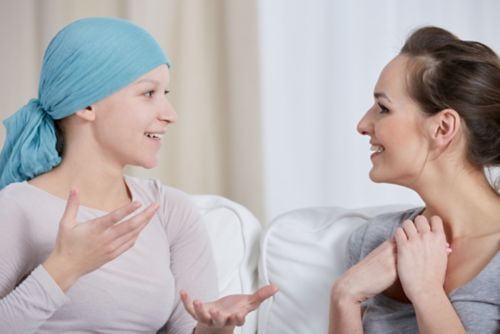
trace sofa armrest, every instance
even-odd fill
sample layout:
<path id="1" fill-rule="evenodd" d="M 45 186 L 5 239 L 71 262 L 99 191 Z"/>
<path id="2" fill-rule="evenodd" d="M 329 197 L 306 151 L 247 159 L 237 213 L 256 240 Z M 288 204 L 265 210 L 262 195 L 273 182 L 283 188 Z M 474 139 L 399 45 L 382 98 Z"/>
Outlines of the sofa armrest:
<path id="1" fill-rule="evenodd" d="M 262 228 L 260 223 L 250 211 L 239 204 L 222 197 L 213 195 L 195 195 L 191 198 L 200 210 L 208 230 L 214 254 L 219 285 L 219 297 L 231 294 L 246 294 L 254 292 L 258 286 L 257 264 L 259 255 L 259 240 Z M 252 312 L 246 318 L 245 325 L 235 329 L 235 334 L 255 334 L 257 326 L 257 312 Z"/>
<path id="2" fill-rule="evenodd" d="M 259 313 L 258 334 L 327 333 L 330 289 L 334 281 L 345 269 L 345 250 L 348 238 L 354 229 L 366 223 L 373 217 L 384 212 L 399 211 L 409 206 L 385 206 L 362 209 L 349 209 L 337 207 L 310 208 L 291 211 L 280 216 L 271 222 L 263 233 L 261 241 L 261 254 L 259 262 L 259 279 L 261 284 L 276 283 L 280 288 L 279 293 L 261 305 Z"/>

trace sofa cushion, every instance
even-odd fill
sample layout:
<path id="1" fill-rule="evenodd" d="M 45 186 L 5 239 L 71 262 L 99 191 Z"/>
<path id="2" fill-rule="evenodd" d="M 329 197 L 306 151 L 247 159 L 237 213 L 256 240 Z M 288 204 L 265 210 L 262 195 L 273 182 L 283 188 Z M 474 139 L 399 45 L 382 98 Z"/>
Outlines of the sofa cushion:
<path id="1" fill-rule="evenodd" d="M 257 289 L 258 285 L 257 265 L 259 253 L 259 240 L 261 232 L 261 225 L 255 217 L 244 207 L 223 197 L 211 195 L 196 195 L 191 197 L 199 208 L 206 224 L 213 248 L 219 285 L 219 295 L 223 296 L 231 294 L 246 294 L 251 293 Z M 249 334 L 255 334 L 257 326 L 257 311 L 247 315 L 245 325 L 236 329 L 234 333 Z"/>
<path id="2" fill-rule="evenodd" d="M 364 209 L 348 209 L 336 207 L 310 208 L 292 211 L 280 216 L 271 222 L 264 232 L 261 241 L 261 256 L 259 262 L 259 279 L 261 284 L 276 283 L 281 290 L 271 299 L 262 304 L 259 313 L 258 334 L 299 333 L 327 333 L 330 289 L 334 281 L 345 270 L 345 250 L 348 237 L 353 230 L 376 215 L 386 212 L 401 210 L 409 206 L 384 206 Z"/>

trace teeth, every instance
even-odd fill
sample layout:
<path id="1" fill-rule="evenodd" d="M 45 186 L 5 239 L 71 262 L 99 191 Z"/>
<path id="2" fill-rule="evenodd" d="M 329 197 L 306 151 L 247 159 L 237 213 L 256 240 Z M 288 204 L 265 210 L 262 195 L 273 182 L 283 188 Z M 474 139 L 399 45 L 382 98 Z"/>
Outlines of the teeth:
<path id="1" fill-rule="evenodd" d="M 384 151 L 384 148 L 382 146 L 378 145 L 372 145 L 370 148 L 371 151 L 374 152 L 379 153 Z"/>
<path id="2" fill-rule="evenodd" d="M 163 134 L 149 133 L 145 133 L 145 136 L 149 138 L 156 139 L 161 139 L 163 136 Z"/>

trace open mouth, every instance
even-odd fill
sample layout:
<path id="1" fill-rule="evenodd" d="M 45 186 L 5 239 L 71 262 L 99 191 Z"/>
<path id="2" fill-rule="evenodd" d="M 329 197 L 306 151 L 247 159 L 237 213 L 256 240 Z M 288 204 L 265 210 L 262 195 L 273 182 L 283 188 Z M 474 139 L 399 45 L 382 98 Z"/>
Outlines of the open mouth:
<path id="1" fill-rule="evenodd" d="M 164 135 L 165 134 L 155 133 L 145 133 L 144 135 L 148 138 L 156 140 L 161 140 Z"/>
<path id="2" fill-rule="evenodd" d="M 372 152 L 373 152 L 372 156 L 384 152 L 385 148 L 383 146 L 379 145 L 371 145 L 370 150 Z"/>

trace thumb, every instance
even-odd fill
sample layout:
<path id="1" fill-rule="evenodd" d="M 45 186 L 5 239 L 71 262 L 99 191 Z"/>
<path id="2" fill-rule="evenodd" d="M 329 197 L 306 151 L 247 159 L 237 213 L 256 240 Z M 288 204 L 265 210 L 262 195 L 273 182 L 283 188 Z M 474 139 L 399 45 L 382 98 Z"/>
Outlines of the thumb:
<path id="1" fill-rule="evenodd" d="M 65 210 L 61 219 L 60 225 L 68 227 L 72 227 L 76 225 L 76 219 L 79 206 L 79 200 L 78 191 L 75 189 L 71 189 L 68 197 L 66 205 Z"/>
<path id="2" fill-rule="evenodd" d="M 252 309 L 254 309 L 258 307 L 263 301 L 277 293 L 279 289 L 277 285 L 273 284 L 269 284 L 257 290 L 254 294 L 250 295 L 250 304 L 252 305 Z"/>

